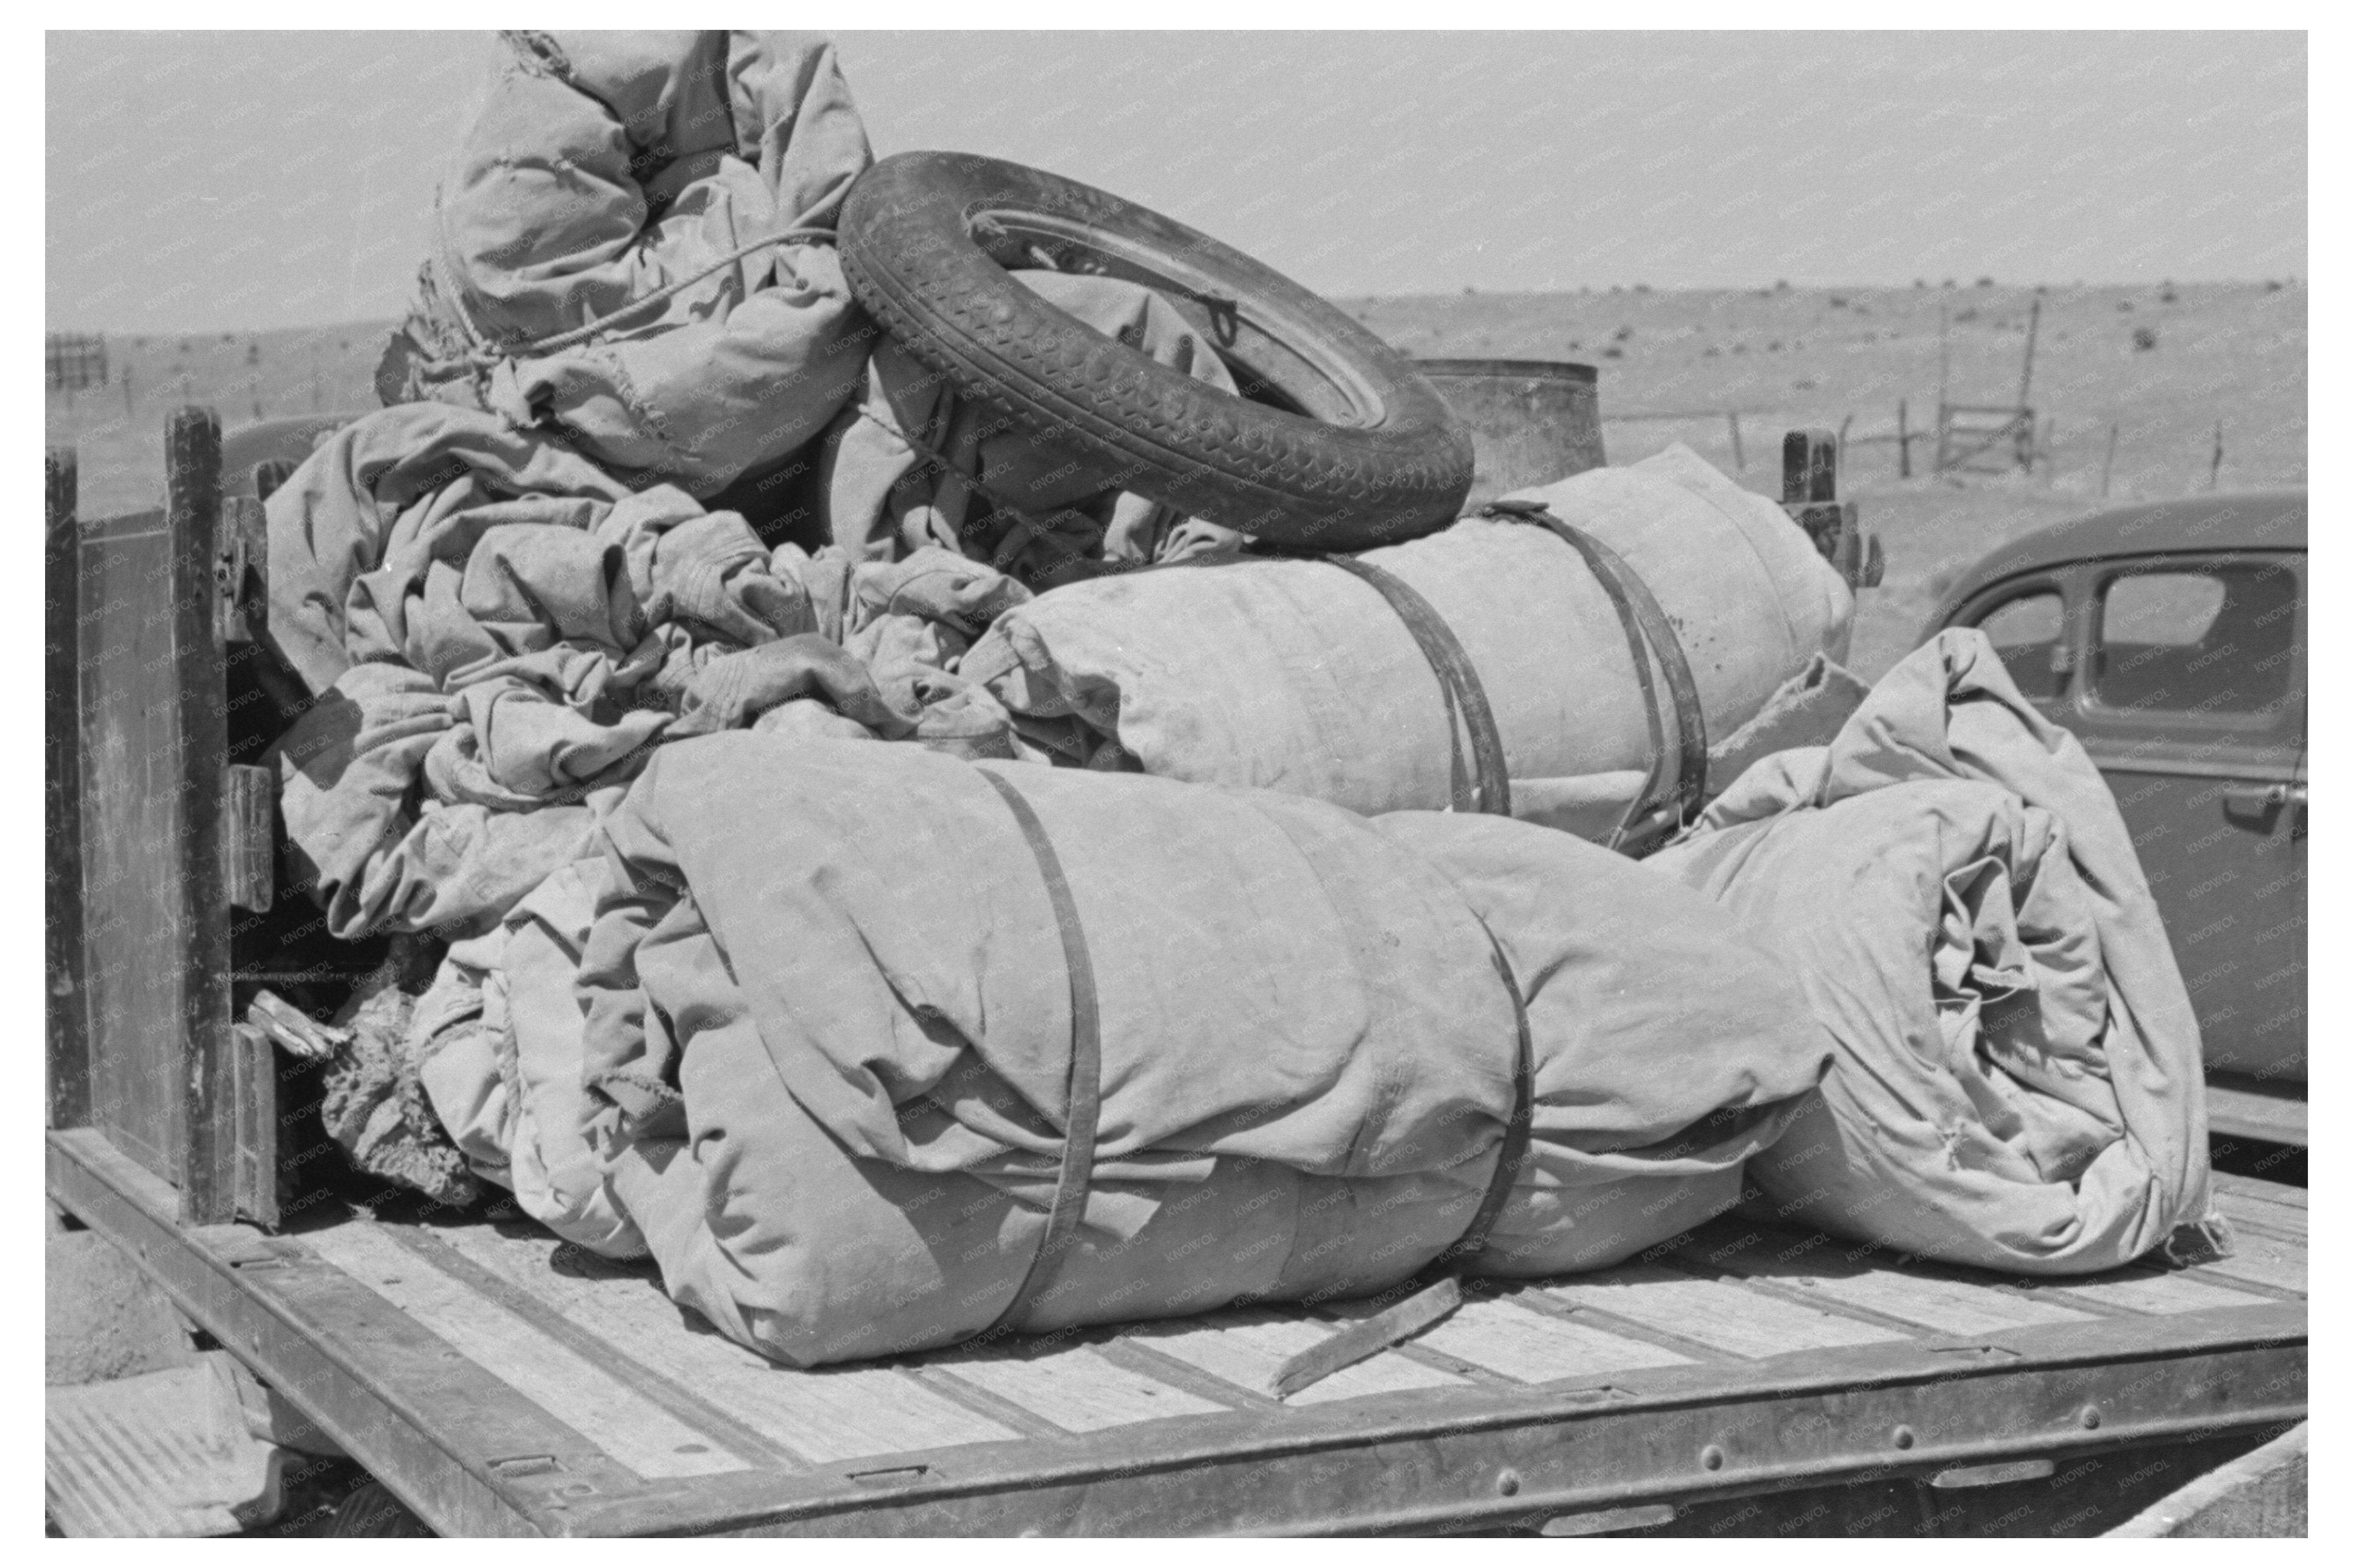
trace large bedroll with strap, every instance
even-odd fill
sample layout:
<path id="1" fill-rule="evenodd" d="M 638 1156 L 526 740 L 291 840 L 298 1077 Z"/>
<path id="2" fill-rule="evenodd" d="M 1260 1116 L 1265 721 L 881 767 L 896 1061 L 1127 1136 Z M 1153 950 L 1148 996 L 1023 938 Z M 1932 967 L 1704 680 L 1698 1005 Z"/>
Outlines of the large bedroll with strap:
<path id="1" fill-rule="evenodd" d="M 1630 468 L 1596 469 L 1503 500 L 1428 538 L 1341 557 L 1191 563 L 1066 585 L 1003 615 L 959 666 L 997 695 L 1037 752 L 1076 765 L 1303 794 L 1361 812 L 1447 808 L 1503 813 L 1638 851 L 1727 783 L 1753 755 L 1741 732 L 1846 649 L 1852 592 L 1784 510 L 1678 447 Z"/>

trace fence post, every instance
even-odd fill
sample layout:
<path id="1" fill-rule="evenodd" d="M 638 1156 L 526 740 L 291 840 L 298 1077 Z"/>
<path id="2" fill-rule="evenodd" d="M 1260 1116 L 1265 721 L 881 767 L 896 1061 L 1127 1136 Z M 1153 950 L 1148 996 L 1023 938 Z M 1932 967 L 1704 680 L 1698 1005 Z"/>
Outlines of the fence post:
<path id="1" fill-rule="evenodd" d="M 1899 477 L 1907 479 L 1912 476 L 1909 456 L 1908 410 L 1906 401 L 1899 399 L 1898 416 Z"/>
<path id="2" fill-rule="evenodd" d="M 2223 458 L 2222 426 L 2219 420 L 2215 426 L 2209 484 L 2210 491 L 2217 488 L 2219 479 L 2219 469 Z"/>
<path id="3" fill-rule="evenodd" d="M 1736 471 L 1745 471 L 1745 457 L 1743 453 L 1739 423 L 1736 410 L 1727 410 L 1731 442 L 1736 461 Z"/>
<path id="4" fill-rule="evenodd" d="M 2102 469 L 2100 495 L 2105 500 L 2108 497 L 2114 459 L 2116 455 L 2120 426 L 2113 422 Z"/>

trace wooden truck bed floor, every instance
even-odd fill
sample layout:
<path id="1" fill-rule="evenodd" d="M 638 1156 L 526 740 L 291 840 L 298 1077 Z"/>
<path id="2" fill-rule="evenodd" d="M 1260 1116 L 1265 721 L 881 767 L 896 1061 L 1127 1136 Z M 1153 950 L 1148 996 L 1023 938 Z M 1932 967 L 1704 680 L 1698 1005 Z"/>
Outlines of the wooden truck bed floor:
<path id="1" fill-rule="evenodd" d="M 2306 1215 L 2301 1190 L 2217 1175 L 2238 1256 L 2189 1271 L 2142 1268 L 2060 1284 L 1895 1265 L 1851 1242 L 1725 1219 L 1634 1263 L 1599 1273 L 1501 1288 L 1419 1338 L 1281 1403 L 1262 1392 L 1276 1363 L 1329 1331 L 1346 1310 L 1236 1311 L 809 1373 L 777 1368 L 681 1314 L 648 1270 L 603 1263 L 525 1222 L 382 1224 L 347 1213 L 293 1215 L 280 1237 L 243 1226 L 177 1226 L 173 1191 L 86 1131 L 49 1135 L 49 1187 L 69 1209 L 142 1260 L 197 1322 L 283 1391 L 443 1533 L 1173 1534 L 1432 1529 L 1553 1521 L 1557 1534 L 1666 1516 L 1665 1505 L 1883 1477 L 2038 1476 L 2088 1452 L 2278 1427 L 2305 1416 Z"/>

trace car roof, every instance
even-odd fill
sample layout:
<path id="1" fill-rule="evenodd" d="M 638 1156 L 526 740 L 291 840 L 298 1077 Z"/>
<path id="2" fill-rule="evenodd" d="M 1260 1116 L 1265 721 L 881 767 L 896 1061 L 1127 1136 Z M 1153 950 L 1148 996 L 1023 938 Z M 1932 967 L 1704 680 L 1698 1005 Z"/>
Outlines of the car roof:
<path id="1" fill-rule="evenodd" d="M 2171 552 L 2241 550 L 2304 550 L 2306 545 L 2306 491 L 2296 489 L 2208 495 L 2109 510 L 2035 531 L 1990 552 L 1961 581 L 1969 589 L 2021 572 L 2079 561 Z"/>
<path id="2" fill-rule="evenodd" d="M 1952 584 L 1928 619 L 1928 635 L 1947 624 L 1964 604 L 1989 586 L 2019 574 L 2083 561 L 2211 551 L 2304 551 L 2306 546 L 2307 491 L 2295 489 L 2217 494 L 2113 509 L 2037 531 L 1990 551 Z"/>

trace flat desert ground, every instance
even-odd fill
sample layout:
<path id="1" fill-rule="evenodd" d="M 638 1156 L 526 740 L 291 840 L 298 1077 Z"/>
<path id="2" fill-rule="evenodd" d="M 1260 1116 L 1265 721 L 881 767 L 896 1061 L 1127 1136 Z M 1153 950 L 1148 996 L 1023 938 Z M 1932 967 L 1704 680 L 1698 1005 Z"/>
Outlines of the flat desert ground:
<path id="1" fill-rule="evenodd" d="M 1957 573 L 2006 539 L 2098 510 L 2114 430 L 2106 505 L 2222 490 L 2301 486 L 2306 482 L 2307 290 L 2300 280 L 2274 282 L 2035 288 L 1963 282 L 1898 288 L 1647 290 L 1393 297 L 1341 301 L 1374 331 L 1415 357 L 1560 359 L 1596 365 L 1609 460 L 1623 465 L 1681 440 L 1751 488 L 1778 497 L 1779 437 L 1789 427 L 1847 429 L 1843 489 L 1884 542 L 1885 584 L 1861 594 L 1852 664 L 1874 679 L 1915 643 L 1938 595 Z M 375 407 L 370 378 L 389 326 L 377 322 L 273 332 L 111 336 L 108 387 L 48 398 L 47 440 L 79 447 L 82 515 L 100 516 L 155 504 L 161 490 L 161 430 L 167 409 L 186 401 L 213 405 L 229 428 L 257 417 Z M 2042 305 L 2029 399 L 2038 423 L 2031 472 L 1932 474 L 1933 440 L 1914 443 L 1914 478 L 1899 478 L 1893 435 L 1901 399 L 1915 430 L 1932 428 L 1941 374 L 1953 403 L 2006 405 L 2017 400 L 2031 307 Z M 1736 461 L 1727 411 L 1738 414 L 1743 461 Z"/>

